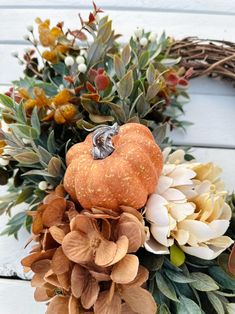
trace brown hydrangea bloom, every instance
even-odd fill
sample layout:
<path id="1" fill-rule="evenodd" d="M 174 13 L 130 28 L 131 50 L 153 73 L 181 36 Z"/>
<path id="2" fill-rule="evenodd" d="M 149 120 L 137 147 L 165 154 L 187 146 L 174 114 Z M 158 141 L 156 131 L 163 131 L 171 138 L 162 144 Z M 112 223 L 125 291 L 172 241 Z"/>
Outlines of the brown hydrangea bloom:
<path id="1" fill-rule="evenodd" d="M 156 304 L 151 294 L 142 287 L 148 279 L 148 270 L 139 264 L 138 257 L 134 254 L 143 244 L 145 240 L 145 229 L 142 216 L 138 211 L 129 207 L 122 207 L 119 212 L 100 208 L 93 209 L 90 211 L 78 209 L 73 202 L 65 199 L 63 187 L 59 186 L 55 191 L 47 196 L 34 214 L 33 221 L 34 240 L 38 242 L 31 254 L 22 260 L 22 265 L 35 273 L 31 283 L 35 290 L 35 301 L 49 301 L 46 314 L 136 314 L 156 314 Z"/>

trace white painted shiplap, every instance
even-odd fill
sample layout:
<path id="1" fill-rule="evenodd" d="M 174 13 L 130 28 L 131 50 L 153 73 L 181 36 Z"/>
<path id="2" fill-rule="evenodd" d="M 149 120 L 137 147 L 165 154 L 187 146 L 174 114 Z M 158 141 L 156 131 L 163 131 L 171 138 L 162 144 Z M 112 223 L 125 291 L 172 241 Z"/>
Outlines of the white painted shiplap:
<path id="1" fill-rule="evenodd" d="M 160 33 L 165 29 L 169 35 L 179 38 L 194 35 L 206 38 L 226 39 L 234 41 L 235 27 L 234 17 L 235 13 L 235 1 L 227 0 L 160 0 L 156 1 L 150 0 L 96 0 L 97 5 L 105 9 L 113 20 L 114 26 L 120 33 L 124 34 L 122 41 L 124 41 L 130 36 L 137 26 Z M 193 126 L 189 127 L 186 134 L 177 131 L 170 135 L 176 145 L 183 145 L 198 146 L 193 148 L 193 154 L 201 161 L 213 161 L 223 169 L 222 177 L 226 184 L 227 189 L 232 192 L 235 186 L 235 90 L 229 83 L 214 81 L 207 78 L 201 78 L 191 81 L 190 92 L 191 100 L 185 107 L 186 115 L 183 119 L 194 122 Z M 21 54 L 27 45 L 22 36 L 26 33 L 26 26 L 32 23 L 37 16 L 44 18 L 51 18 L 53 24 L 62 19 L 68 27 L 79 27 L 78 10 L 86 17 L 92 4 L 90 0 L 79 1 L 75 0 L 19 0 L 0 0 L 0 93 L 8 88 L 8 84 L 21 75 L 22 69 L 10 55 L 11 51 L 19 51 Z M 34 302 L 32 289 L 29 282 L 16 280 L 0 279 L 0 314 L 41 314 L 45 312 L 45 305 Z M 0 237 L 0 276 L 4 275 L 3 267 L 12 274 L 16 273 L 23 277 L 23 271 L 20 265 L 20 259 L 28 253 L 23 248 L 29 236 L 28 232 L 22 231 L 18 242 L 12 238 Z M 4 226 L 7 217 L 0 216 L 0 232 Z M 0 188 L 0 195 L 4 192 Z"/>

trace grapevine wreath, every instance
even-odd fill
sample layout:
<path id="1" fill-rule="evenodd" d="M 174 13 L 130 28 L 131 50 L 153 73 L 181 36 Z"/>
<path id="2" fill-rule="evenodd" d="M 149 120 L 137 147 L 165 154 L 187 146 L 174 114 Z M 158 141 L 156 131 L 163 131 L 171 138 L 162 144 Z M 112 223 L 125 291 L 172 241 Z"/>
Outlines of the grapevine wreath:
<path id="1" fill-rule="evenodd" d="M 32 232 L 32 252 L 21 261 L 26 271 L 33 271 L 31 284 L 35 289 L 35 300 L 46 303 L 46 314 L 71 314 L 88 313 L 103 314 L 208 313 L 234 313 L 235 279 L 235 250 L 233 246 L 235 227 L 235 200 L 233 195 L 228 196 L 220 177 L 221 169 L 211 162 L 203 163 L 195 160 L 188 150 L 171 147 L 170 139 L 165 137 L 166 125 L 170 129 L 187 127 L 189 122 L 180 119 L 187 94 L 188 80 L 193 75 L 214 73 L 230 77 L 234 67 L 231 56 L 219 63 L 217 58 L 204 58 L 200 68 L 191 69 L 200 63 L 200 53 L 197 62 L 188 58 L 191 49 L 195 51 L 195 39 L 187 39 L 179 43 L 163 35 L 157 40 L 156 34 L 137 29 L 125 47 L 117 43 L 118 36 L 112 28 L 112 21 L 95 5 L 87 21 L 80 16 L 81 28 L 66 30 L 62 22 L 52 27 L 49 20 L 37 19 L 39 39 L 31 25 L 26 39 L 33 45 L 21 56 L 13 54 L 24 67 L 24 77 L 13 82 L 14 87 L 0 96 L 2 125 L 0 133 L 0 184 L 9 186 L 9 193 L 1 198 L 0 211 L 10 213 L 13 206 L 24 202 L 28 209 L 11 217 L 2 234 L 15 235 L 22 226 Z M 215 57 L 219 47 L 213 44 L 212 53 Z"/>

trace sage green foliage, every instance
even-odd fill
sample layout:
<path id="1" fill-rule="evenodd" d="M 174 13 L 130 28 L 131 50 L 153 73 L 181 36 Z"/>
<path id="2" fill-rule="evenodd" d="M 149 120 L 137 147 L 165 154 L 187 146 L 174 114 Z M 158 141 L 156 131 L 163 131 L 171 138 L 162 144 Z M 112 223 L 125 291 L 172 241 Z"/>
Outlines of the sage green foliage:
<path id="1" fill-rule="evenodd" d="M 168 255 L 156 255 L 142 250 L 138 251 L 140 262 L 143 266 L 147 267 L 150 272 L 148 284 L 148 288 L 158 305 L 158 313 L 165 314 L 170 313 L 181 314 L 190 313 L 188 314 L 230 313 L 234 306 L 235 298 L 235 278 L 221 267 L 218 259 L 212 261 L 208 261 L 187 255 L 184 263 L 179 267 L 175 266 L 171 261 Z M 223 254 L 228 257 L 228 254 L 224 253 Z"/>

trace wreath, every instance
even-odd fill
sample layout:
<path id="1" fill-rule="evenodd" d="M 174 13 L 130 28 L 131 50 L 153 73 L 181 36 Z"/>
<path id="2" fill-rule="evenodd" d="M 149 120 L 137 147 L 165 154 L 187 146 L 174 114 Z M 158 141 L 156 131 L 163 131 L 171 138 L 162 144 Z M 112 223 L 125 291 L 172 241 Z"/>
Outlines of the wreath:
<path id="1" fill-rule="evenodd" d="M 39 39 L 31 25 L 25 38 L 33 45 L 23 55 L 13 54 L 24 67 L 24 77 L 13 82 L 13 87 L 8 92 L 0 95 L 2 127 L 0 133 L 0 175 L 1 185 L 9 184 L 9 193 L 1 198 L 0 211 L 10 213 L 13 206 L 22 203 L 27 204 L 27 209 L 11 217 L 2 234 L 15 235 L 23 226 L 32 232 L 32 252 L 21 261 L 26 271 L 33 270 L 32 285 L 35 289 L 35 301 L 47 302 L 47 314 L 73 314 L 86 313 L 105 314 L 137 313 L 141 314 L 170 313 L 233 313 L 235 290 L 235 250 L 233 246 L 235 230 L 235 196 L 228 194 L 220 177 L 221 169 L 212 163 L 202 163 L 194 158 L 188 149 L 172 147 L 170 140 L 166 135 L 166 129 L 185 128 L 190 122 L 181 120 L 185 103 L 179 99 L 188 99 L 187 88 L 190 77 L 208 74 L 230 78 L 234 77 L 234 45 L 226 42 L 223 46 L 191 38 L 176 42 L 163 34 L 158 40 L 155 33 L 137 29 L 127 44 L 121 47 L 117 42 L 118 36 L 112 28 L 112 22 L 107 16 L 101 17 L 102 10 L 95 5 L 87 21 L 80 16 L 81 28 L 66 30 L 62 22 L 52 27 L 49 20 L 37 19 Z"/>

